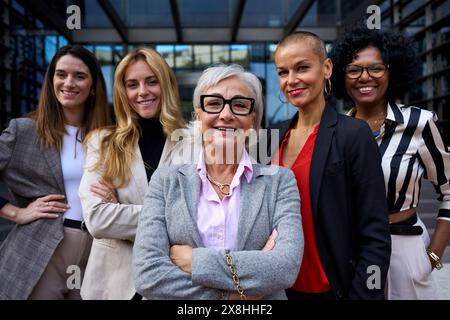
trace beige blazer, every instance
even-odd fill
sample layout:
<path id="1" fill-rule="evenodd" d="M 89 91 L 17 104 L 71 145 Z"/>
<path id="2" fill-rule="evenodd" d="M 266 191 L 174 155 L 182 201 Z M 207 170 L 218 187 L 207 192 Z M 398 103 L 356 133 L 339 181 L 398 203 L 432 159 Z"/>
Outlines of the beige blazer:
<path id="1" fill-rule="evenodd" d="M 137 227 L 138 219 L 148 186 L 146 173 L 139 147 L 135 147 L 135 160 L 130 168 L 132 176 L 127 187 L 117 189 L 119 204 L 106 203 L 89 191 L 90 185 L 100 180 L 101 170 L 92 171 L 92 166 L 97 162 L 99 155 L 99 146 L 100 138 L 104 136 L 105 130 L 91 137 L 87 144 L 85 169 L 79 188 L 79 194 L 83 210 L 83 214 L 87 228 L 94 238 L 81 289 L 81 297 L 86 300 L 121 299 L 131 299 L 135 293 L 132 270 L 132 249 Z M 183 153 L 178 150 L 188 143 L 186 139 L 181 142 L 172 141 L 167 138 L 158 167 L 175 163 L 181 160 L 176 157 Z M 185 154 L 184 159 L 189 161 Z"/>

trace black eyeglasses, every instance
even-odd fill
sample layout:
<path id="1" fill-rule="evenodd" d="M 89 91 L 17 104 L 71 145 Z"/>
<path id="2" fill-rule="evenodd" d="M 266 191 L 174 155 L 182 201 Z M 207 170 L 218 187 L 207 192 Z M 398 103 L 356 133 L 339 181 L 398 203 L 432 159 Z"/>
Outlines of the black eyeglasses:
<path id="1" fill-rule="evenodd" d="M 230 105 L 231 112 L 236 115 L 248 115 L 252 113 L 254 107 L 255 99 L 247 97 L 234 97 L 230 99 L 225 99 L 224 97 L 217 95 L 201 95 L 200 98 L 201 109 L 206 113 L 215 114 L 221 113 L 227 103 Z"/>
<path id="2" fill-rule="evenodd" d="M 353 64 L 350 64 L 346 66 L 345 71 L 347 77 L 351 79 L 357 79 L 361 77 L 362 73 L 363 73 L 365 69 L 369 75 L 373 78 L 377 79 L 382 77 L 385 73 L 389 66 L 385 64 L 380 63 L 376 63 L 365 67 Z"/>

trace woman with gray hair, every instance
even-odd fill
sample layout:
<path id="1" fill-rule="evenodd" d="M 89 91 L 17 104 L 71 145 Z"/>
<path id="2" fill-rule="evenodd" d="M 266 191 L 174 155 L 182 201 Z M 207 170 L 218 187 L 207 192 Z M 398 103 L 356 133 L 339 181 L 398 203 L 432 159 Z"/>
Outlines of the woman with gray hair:
<path id="1" fill-rule="evenodd" d="M 249 298 L 286 299 L 284 289 L 292 285 L 298 272 L 302 257 L 303 242 L 298 191 L 293 174 L 289 169 L 277 167 L 277 174 L 267 175 L 269 167 L 254 163 L 245 148 L 245 139 L 249 130 L 258 128 L 262 117 L 262 90 L 258 78 L 237 65 L 217 65 L 204 71 L 194 92 L 194 107 L 196 119 L 200 122 L 202 146 L 197 163 L 157 169 L 152 177 L 139 220 L 133 253 L 133 263 L 136 291 L 148 299 L 244 299 Z"/>

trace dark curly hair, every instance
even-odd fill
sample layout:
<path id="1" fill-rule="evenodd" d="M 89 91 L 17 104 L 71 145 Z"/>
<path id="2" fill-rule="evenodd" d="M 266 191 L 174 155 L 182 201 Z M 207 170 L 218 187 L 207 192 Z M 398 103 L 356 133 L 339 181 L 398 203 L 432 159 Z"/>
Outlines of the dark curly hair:
<path id="1" fill-rule="evenodd" d="M 343 98 L 351 102 L 351 100 L 347 93 L 345 85 L 345 67 L 352 62 L 356 54 L 363 49 L 370 47 L 375 47 L 379 49 L 384 63 L 389 64 L 389 83 L 386 95 L 388 102 L 400 98 L 401 98 L 417 77 L 419 61 L 412 40 L 390 30 L 369 29 L 365 22 L 359 21 L 358 23 L 345 32 L 343 36 L 335 42 L 329 55 L 333 63 L 333 73 L 331 77 L 334 93 L 337 98 Z"/>

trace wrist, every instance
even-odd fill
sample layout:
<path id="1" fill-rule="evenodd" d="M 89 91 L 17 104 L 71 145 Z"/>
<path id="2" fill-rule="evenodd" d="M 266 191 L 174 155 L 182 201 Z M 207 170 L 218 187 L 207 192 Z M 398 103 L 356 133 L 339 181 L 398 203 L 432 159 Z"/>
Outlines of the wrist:
<path id="1" fill-rule="evenodd" d="M 0 212 L 2 217 L 14 222 L 16 222 L 17 218 L 20 208 L 16 207 L 13 205 L 9 203 L 6 203 L 0 210 Z"/>
<path id="2" fill-rule="evenodd" d="M 443 265 L 440 258 L 436 253 L 429 249 L 426 250 L 426 251 L 432 265 L 432 266 L 438 270 L 442 269 L 443 267 Z"/>

